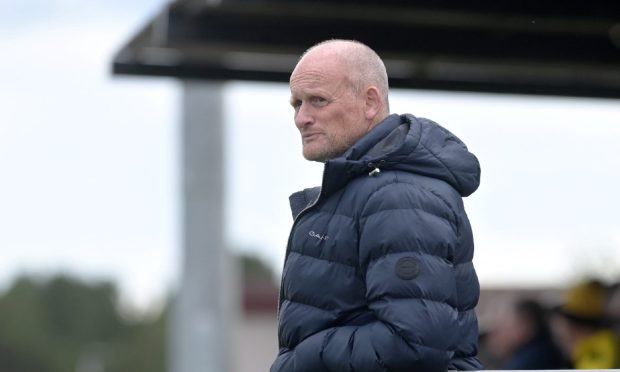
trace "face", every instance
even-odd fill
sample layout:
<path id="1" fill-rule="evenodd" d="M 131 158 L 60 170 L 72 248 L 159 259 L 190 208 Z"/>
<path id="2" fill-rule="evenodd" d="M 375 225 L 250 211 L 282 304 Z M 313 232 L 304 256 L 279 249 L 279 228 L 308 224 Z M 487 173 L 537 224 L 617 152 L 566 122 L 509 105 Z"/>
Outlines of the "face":
<path id="1" fill-rule="evenodd" d="M 570 324 L 568 320 L 559 315 L 554 315 L 551 319 L 550 326 L 554 342 L 556 343 L 562 352 L 566 357 L 570 358 L 573 352 L 573 349 L 576 342 L 576 336 L 573 328 Z"/>
<path id="2" fill-rule="evenodd" d="M 520 317 L 515 310 L 511 310 L 501 313 L 501 317 L 498 321 L 496 326 L 489 332 L 486 345 L 490 353 L 499 359 L 503 359 L 509 356 L 519 347 L 527 342 L 533 335 L 532 326 L 527 321 Z"/>
<path id="3" fill-rule="evenodd" d="M 291 103 L 295 111 L 294 116 L 294 121 L 301 134 L 303 149 L 303 154 L 306 159 L 323 162 L 341 155 L 369 130 L 369 123 L 365 116 L 363 95 L 356 93 L 346 78 L 346 69 L 343 64 L 338 62 L 336 58 L 310 52 L 302 59 L 293 72 L 290 79 Z"/>

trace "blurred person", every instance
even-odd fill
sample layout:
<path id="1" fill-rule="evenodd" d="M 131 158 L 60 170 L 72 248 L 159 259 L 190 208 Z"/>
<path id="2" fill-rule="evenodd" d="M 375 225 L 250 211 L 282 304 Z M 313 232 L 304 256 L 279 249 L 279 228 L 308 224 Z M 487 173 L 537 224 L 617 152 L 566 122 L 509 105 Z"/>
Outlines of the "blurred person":
<path id="1" fill-rule="evenodd" d="M 605 307 L 607 298 L 607 290 L 603 284 L 598 281 L 590 280 L 570 288 L 563 304 L 556 308 L 551 324 L 554 337 L 561 349 L 571 361 L 574 368 L 579 369 L 607 369 L 620 368 L 620 338 L 612 331 Z"/>
<path id="2" fill-rule="evenodd" d="M 497 370 L 502 362 L 496 355 L 494 351 L 489 350 L 488 344 L 489 340 L 490 330 L 486 330 L 483 328 L 479 330 L 478 351 L 477 356 L 486 369 L 491 370 Z"/>
<path id="3" fill-rule="evenodd" d="M 529 370 L 562 369 L 570 366 L 552 339 L 548 324 L 546 309 L 536 301 L 528 299 L 521 299 L 515 303 L 500 319 L 496 327 L 487 334 L 485 344 L 488 351 L 495 360 L 499 360 L 498 369 L 513 370 Z"/>
<path id="4" fill-rule="evenodd" d="M 611 323 L 612 328 L 614 329 L 616 333 L 620 335 L 620 282 L 613 284 L 609 289 L 609 293 L 608 300 L 606 307 L 606 313 Z"/>
<path id="5" fill-rule="evenodd" d="M 481 365 L 476 355 L 478 330 L 474 309 L 479 297 L 479 285 L 472 261 L 474 248 L 471 229 L 461 199 L 474 192 L 479 185 L 480 168 L 476 158 L 458 138 L 432 121 L 409 115 L 389 114 L 387 73 L 380 57 L 366 45 L 354 41 L 332 40 L 313 46 L 301 57 L 290 78 L 291 104 L 294 109 L 294 121 L 301 134 L 304 158 L 324 163 L 322 186 L 294 193 L 290 199 L 294 220 L 286 251 L 279 302 L 279 353 L 270 371 L 435 371 L 480 369 Z"/>

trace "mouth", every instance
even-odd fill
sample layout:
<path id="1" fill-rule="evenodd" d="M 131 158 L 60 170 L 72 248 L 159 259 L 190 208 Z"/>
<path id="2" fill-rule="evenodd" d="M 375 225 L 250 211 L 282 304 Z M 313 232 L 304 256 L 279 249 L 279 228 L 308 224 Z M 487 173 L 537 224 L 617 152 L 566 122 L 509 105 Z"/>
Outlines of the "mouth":
<path id="1" fill-rule="evenodd" d="M 302 138 L 303 142 L 308 142 L 313 140 L 319 137 L 322 133 L 317 132 L 314 132 L 310 133 L 306 133 L 302 134 Z"/>

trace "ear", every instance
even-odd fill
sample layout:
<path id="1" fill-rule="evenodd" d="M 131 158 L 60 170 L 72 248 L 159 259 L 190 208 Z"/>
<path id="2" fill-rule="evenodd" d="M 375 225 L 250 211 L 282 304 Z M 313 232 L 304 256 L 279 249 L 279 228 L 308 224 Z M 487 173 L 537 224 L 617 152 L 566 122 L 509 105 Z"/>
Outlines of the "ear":
<path id="1" fill-rule="evenodd" d="M 380 113 L 382 109 L 384 104 L 381 96 L 377 88 L 373 86 L 369 86 L 366 90 L 364 94 L 365 104 L 364 111 L 365 109 L 365 116 L 367 120 L 371 121 Z"/>

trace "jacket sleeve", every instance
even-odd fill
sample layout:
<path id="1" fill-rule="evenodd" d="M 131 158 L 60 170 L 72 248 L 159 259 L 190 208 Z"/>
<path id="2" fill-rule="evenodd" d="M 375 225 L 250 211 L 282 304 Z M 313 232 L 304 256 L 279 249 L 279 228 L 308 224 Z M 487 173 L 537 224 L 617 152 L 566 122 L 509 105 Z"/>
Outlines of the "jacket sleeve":
<path id="1" fill-rule="evenodd" d="M 281 354 L 270 371 L 445 371 L 453 353 L 458 333 L 458 313 L 456 309 L 455 276 L 452 259 L 457 240 L 457 218 L 449 204 L 439 195 L 411 184 L 394 182 L 382 187 L 373 193 L 365 205 L 359 218 L 359 253 L 360 269 L 365 278 L 368 309 L 373 315 L 372 320 L 362 325 L 345 325 L 324 330 L 305 339 L 294 349 Z"/>

